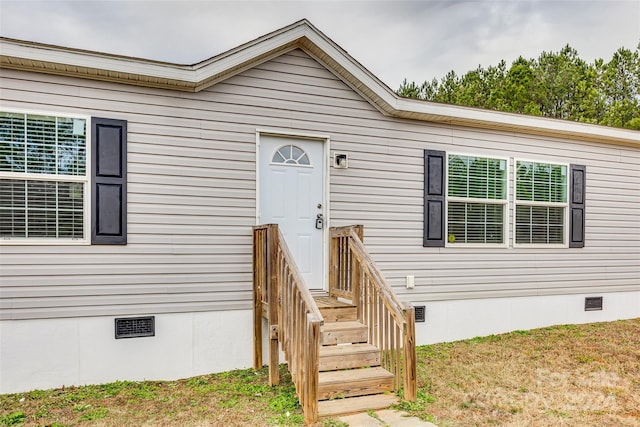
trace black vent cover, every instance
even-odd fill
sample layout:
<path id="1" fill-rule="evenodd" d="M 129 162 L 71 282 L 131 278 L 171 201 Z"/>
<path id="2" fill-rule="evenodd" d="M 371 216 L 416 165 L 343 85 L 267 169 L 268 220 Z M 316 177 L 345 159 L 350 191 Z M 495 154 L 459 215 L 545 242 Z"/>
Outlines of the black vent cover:
<path id="1" fill-rule="evenodd" d="M 603 297 L 586 297 L 585 300 L 585 311 L 593 311 L 602 310 L 603 308 Z"/>
<path id="2" fill-rule="evenodd" d="M 119 318 L 115 318 L 115 339 L 142 337 L 155 336 L 155 316 L 149 316 L 145 317 Z"/>
<path id="3" fill-rule="evenodd" d="M 425 306 L 414 306 L 415 314 L 415 321 L 418 322 L 425 322 L 426 314 L 426 310 Z"/>

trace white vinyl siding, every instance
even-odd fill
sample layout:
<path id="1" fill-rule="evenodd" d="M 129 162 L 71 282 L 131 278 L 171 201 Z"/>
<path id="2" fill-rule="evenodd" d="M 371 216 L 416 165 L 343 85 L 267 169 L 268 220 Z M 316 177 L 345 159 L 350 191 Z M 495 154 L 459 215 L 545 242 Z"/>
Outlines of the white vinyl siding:
<path id="1" fill-rule="evenodd" d="M 474 245 L 504 245 L 506 241 L 507 180 L 507 160 L 503 159 L 454 154 L 448 154 L 447 167 L 447 243 L 453 245 L 469 244 Z"/>
<path id="2" fill-rule="evenodd" d="M 567 240 L 568 217 L 567 213 L 568 199 L 568 165 L 517 160 L 515 166 L 515 218 L 514 222 L 515 232 L 515 240 L 514 245 L 565 245 Z"/>
<path id="3" fill-rule="evenodd" d="M 251 309 L 252 282 L 251 227 L 255 225 L 256 129 L 267 128 L 330 135 L 332 151 L 349 154 L 349 169 L 330 169 L 330 208 L 327 226 L 364 224 L 364 243 L 401 299 L 417 301 L 634 291 L 640 286 L 640 224 L 636 218 L 640 201 L 640 151 L 633 147 L 522 134 L 512 130 L 502 132 L 391 118 L 382 114 L 305 52 L 296 49 L 197 93 L 177 92 L 4 69 L 0 80 L 3 107 L 40 109 L 128 120 L 128 244 L 124 246 L 3 246 L 0 262 L 2 273 L 0 304 L 2 319 L 12 319 Z M 560 162 L 584 164 L 588 169 L 586 199 L 586 246 L 579 249 L 521 247 L 517 250 L 500 247 L 422 248 L 424 175 L 424 148 L 463 153 L 495 153 L 506 158 L 534 159 L 541 154 Z M 404 285 L 406 274 L 415 275 L 415 289 L 407 290 Z M 507 229 L 507 244 L 513 246 L 512 226 Z M 513 218 L 513 208 L 509 205 L 507 218 Z"/>
<path id="4" fill-rule="evenodd" d="M 88 183 L 87 164 L 87 118 L 23 113 L 3 110 L 0 114 L 0 243 L 22 244 L 79 242 L 87 242 Z"/>

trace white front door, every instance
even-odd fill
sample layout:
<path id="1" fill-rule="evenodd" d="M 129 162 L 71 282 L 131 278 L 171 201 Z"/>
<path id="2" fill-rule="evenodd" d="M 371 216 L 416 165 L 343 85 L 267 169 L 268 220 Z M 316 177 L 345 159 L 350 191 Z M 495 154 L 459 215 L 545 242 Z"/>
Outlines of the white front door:
<path id="1" fill-rule="evenodd" d="M 260 202 L 258 224 L 277 223 L 309 289 L 323 289 L 323 272 L 325 252 L 324 247 L 324 217 L 321 229 L 317 223 L 318 215 L 324 215 L 324 141 L 306 139 L 261 135 L 259 151 L 259 198 Z"/>

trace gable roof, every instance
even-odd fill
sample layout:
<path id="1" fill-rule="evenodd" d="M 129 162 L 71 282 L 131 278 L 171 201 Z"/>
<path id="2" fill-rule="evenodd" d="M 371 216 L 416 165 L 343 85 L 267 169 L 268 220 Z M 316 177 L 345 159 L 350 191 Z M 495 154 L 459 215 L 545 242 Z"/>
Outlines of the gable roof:
<path id="1" fill-rule="evenodd" d="M 107 81 L 135 85 L 183 91 L 198 92 L 245 70 L 295 49 L 302 49 L 324 65 L 384 114 L 395 117 L 466 126 L 562 137 L 600 142 L 616 143 L 640 147 L 640 132 L 629 130 L 582 123 L 452 105 L 399 97 L 392 90 L 308 21 L 304 19 L 199 63 L 190 66 L 56 46 L 5 38 L 0 38 L 0 67 Z"/>

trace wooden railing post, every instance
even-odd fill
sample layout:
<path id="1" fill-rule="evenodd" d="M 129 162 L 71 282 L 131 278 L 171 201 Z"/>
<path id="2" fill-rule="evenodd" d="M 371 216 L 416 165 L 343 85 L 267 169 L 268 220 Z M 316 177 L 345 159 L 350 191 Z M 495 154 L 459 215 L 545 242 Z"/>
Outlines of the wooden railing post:
<path id="1" fill-rule="evenodd" d="M 262 261 L 264 256 L 263 231 L 255 228 L 253 231 L 253 339 L 253 366 L 255 370 L 261 369 L 263 361 L 262 354 L 262 303 L 261 299 L 262 289 L 264 285 L 263 270 Z"/>
<path id="2" fill-rule="evenodd" d="M 358 320 L 362 321 L 364 318 L 363 296 L 361 294 L 361 271 L 360 264 L 356 258 L 352 256 L 352 263 L 351 267 L 352 277 L 352 303 L 356 305 L 357 315 Z M 356 234 L 360 239 L 363 243 L 364 234 L 363 229 L 363 225 L 355 225 L 353 228 Z"/>
<path id="3" fill-rule="evenodd" d="M 279 384 L 279 363 L 278 320 L 279 294 L 277 251 L 278 249 L 278 232 L 277 225 L 270 224 L 267 229 L 266 262 L 267 279 L 269 296 L 269 370 L 269 384 L 272 386 Z"/>
<path id="4" fill-rule="evenodd" d="M 318 396 L 319 374 L 319 355 L 320 329 L 321 321 L 314 319 L 309 321 L 307 328 L 308 347 L 308 351 L 306 363 L 306 382 L 304 403 L 303 410 L 305 423 L 310 425 L 318 421 Z M 307 314 L 307 318 L 312 317 L 312 314 Z"/>
<path id="5" fill-rule="evenodd" d="M 404 334 L 404 399 L 408 401 L 416 401 L 417 397 L 417 379 L 416 356 L 415 316 L 415 308 L 409 304 L 405 304 L 405 316 L 406 322 Z"/>
<path id="6" fill-rule="evenodd" d="M 339 238 L 333 237 L 330 232 L 330 237 L 329 266 L 329 297 L 332 298 L 334 297 L 334 291 L 338 285 L 338 265 L 339 259 L 338 255 L 339 251 Z"/>

